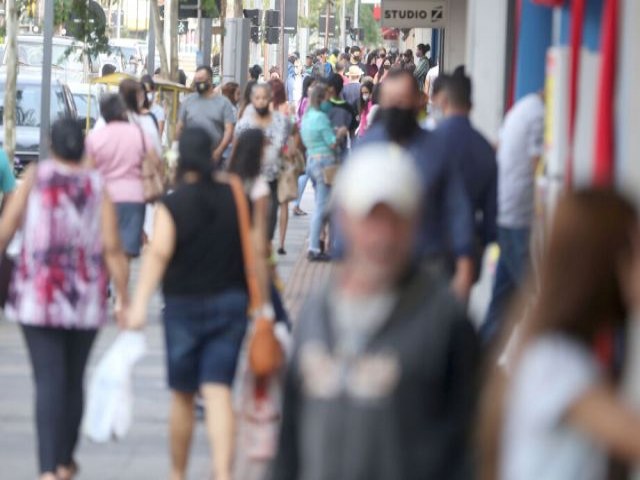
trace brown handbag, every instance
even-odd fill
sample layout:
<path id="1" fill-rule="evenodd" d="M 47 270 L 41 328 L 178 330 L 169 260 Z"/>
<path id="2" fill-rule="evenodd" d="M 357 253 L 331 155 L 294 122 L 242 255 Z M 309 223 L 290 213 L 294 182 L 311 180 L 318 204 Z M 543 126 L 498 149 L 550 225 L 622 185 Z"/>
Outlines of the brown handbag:
<path id="1" fill-rule="evenodd" d="M 275 335 L 273 320 L 265 317 L 261 310 L 263 300 L 256 273 L 256 254 L 251 241 L 249 205 L 240 179 L 234 175 L 229 175 L 228 182 L 232 190 L 236 206 L 245 268 L 245 273 L 249 296 L 249 300 L 251 312 L 254 317 L 250 340 L 248 346 L 248 357 L 250 371 L 258 378 L 270 377 L 282 367 L 284 360 L 284 355 L 281 345 Z"/>
<path id="2" fill-rule="evenodd" d="M 147 150 L 144 134 L 142 128 L 137 124 L 140 134 L 143 148 L 142 171 L 143 194 L 145 202 L 154 202 L 164 194 L 164 178 L 160 162 L 157 162 L 154 157 L 151 156 Z"/>

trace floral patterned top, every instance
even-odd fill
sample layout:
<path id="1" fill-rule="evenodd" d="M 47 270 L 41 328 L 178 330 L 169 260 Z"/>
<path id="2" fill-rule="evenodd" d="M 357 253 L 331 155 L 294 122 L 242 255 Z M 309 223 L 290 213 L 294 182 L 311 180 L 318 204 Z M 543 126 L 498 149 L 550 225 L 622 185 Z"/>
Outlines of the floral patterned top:
<path id="1" fill-rule="evenodd" d="M 14 270 L 7 309 L 7 317 L 26 325 L 72 329 L 95 329 L 107 321 L 107 287 L 108 277 L 104 260 L 101 228 L 103 193 L 103 182 L 98 172 L 90 170 L 72 170 L 52 160 L 47 160 L 39 163 L 34 184 L 29 195 L 23 226 L 23 238 L 21 251 Z"/>

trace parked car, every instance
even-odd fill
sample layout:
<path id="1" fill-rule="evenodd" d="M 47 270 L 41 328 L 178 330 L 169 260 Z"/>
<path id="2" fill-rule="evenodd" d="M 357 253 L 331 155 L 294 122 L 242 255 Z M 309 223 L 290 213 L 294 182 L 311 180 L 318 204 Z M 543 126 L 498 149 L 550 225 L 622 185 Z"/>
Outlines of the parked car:
<path id="1" fill-rule="evenodd" d="M 91 74 L 97 73 L 97 65 L 94 66 L 90 56 L 84 54 L 84 43 L 65 37 L 54 37 L 52 43 L 52 55 L 53 75 L 62 79 L 66 82 L 83 82 L 88 81 Z M 40 35 L 19 35 L 17 39 L 18 53 L 18 61 L 20 65 L 38 68 L 42 68 L 44 55 L 44 38 Z M 6 50 L 2 57 L 2 65 L 6 65 L 7 61 Z"/>
<path id="2" fill-rule="evenodd" d="M 138 39 L 110 39 L 109 44 L 112 54 L 118 54 L 122 56 L 124 60 L 124 72 L 138 77 L 141 74 L 144 67 L 144 53 Z"/>
<path id="3" fill-rule="evenodd" d="M 69 83 L 68 86 L 70 90 L 76 107 L 78 119 L 85 130 L 87 116 L 89 116 L 89 129 L 93 128 L 100 115 L 99 101 L 101 95 L 106 89 L 101 85 L 93 85 L 82 83 Z"/>
<path id="4" fill-rule="evenodd" d="M 16 121 L 16 145 L 14 161 L 14 169 L 18 177 L 28 164 L 39 159 L 41 114 L 42 75 L 21 67 L 17 78 Z M 77 112 L 73 97 L 69 88 L 61 79 L 53 79 L 51 87 L 50 118 L 52 122 L 59 118 L 77 118 Z M 4 103 L 6 79 L 6 71 L 3 67 L 0 71 L 0 144 L 4 144 Z"/>

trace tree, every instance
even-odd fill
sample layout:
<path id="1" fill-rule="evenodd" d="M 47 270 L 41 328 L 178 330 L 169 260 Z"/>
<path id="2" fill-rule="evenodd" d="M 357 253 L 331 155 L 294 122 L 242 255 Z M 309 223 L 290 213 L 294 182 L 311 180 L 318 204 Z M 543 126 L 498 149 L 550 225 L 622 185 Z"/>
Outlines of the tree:
<path id="1" fill-rule="evenodd" d="M 6 0 L 5 5 L 5 11 L 6 33 L 5 45 L 7 62 L 3 119 L 4 125 L 4 148 L 11 163 L 15 155 L 16 139 L 15 133 L 16 129 L 16 111 L 18 58 L 17 49 L 18 13 L 16 0 Z"/>
<path id="2" fill-rule="evenodd" d="M 151 17 L 150 21 L 153 23 L 153 27 L 156 33 L 156 44 L 160 59 L 161 74 L 167 79 L 170 75 L 166 47 L 164 40 L 162 25 L 160 18 L 160 10 L 157 0 L 151 0 Z M 153 71 L 148 73 L 153 74 Z"/>

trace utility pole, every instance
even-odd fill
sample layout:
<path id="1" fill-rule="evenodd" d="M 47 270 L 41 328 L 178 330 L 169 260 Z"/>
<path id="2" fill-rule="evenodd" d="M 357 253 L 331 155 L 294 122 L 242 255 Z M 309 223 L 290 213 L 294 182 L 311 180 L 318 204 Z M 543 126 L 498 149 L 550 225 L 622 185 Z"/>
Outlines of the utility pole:
<path id="1" fill-rule="evenodd" d="M 7 74 L 4 98 L 4 110 L 3 114 L 4 132 L 4 149 L 8 157 L 10 163 L 13 164 L 15 154 L 16 138 L 16 113 L 18 57 L 17 46 L 18 14 L 16 4 L 16 0 L 6 0 L 5 5 L 6 44 Z"/>
<path id="2" fill-rule="evenodd" d="M 121 38 L 122 8 L 122 0 L 118 0 L 117 7 L 116 31 L 116 36 L 119 40 Z"/>
<path id="3" fill-rule="evenodd" d="M 154 19 L 154 13 L 153 4 L 154 0 L 150 0 L 149 5 L 148 13 L 149 17 L 148 26 L 148 41 L 147 64 L 147 73 L 153 77 L 155 70 L 155 60 L 156 38 L 156 31 Z"/>
<path id="4" fill-rule="evenodd" d="M 282 80 L 286 85 L 288 74 L 288 45 L 285 45 L 285 0 L 280 0 L 280 32 L 281 58 L 280 60 Z"/>
<path id="5" fill-rule="evenodd" d="M 345 49 L 347 40 L 346 29 L 346 0 L 342 0 L 341 5 L 341 9 L 340 38 L 340 48 L 342 52 Z"/>
<path id="6" fill-rule="evenodd" d="M 43 39 L 43 50 L 42 81 L 41 108 L 40 135 L 40 151 L 39 149 L 40 158 L 43 159 L 47 157 L 49 148 L 50 122 L 51 78 L 52 74 L 52 45 L 54 25 L 54 0 L 45 0 Z"/>
<path id="7" fill-rule="evenodd" d="M 353 26 L 355 28 L 359 28 L 359 18 L 360 4 L 360 0 L 354 0 L 354 14 L 353 19 L 354 17 Z"/>
<path id="8" fill-rule="evenodd" d="M 329 42 L 329 19 L 331 11 L 331 1 L 333 0 L 326 0 L 325 26 L 324 45 L 325 48 L 328 48 Z"/>

